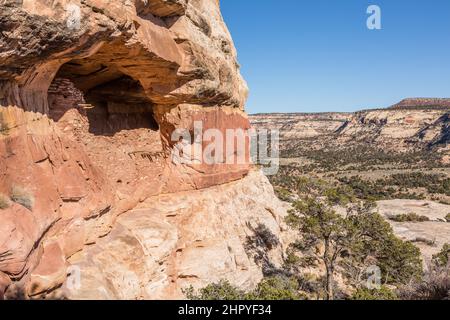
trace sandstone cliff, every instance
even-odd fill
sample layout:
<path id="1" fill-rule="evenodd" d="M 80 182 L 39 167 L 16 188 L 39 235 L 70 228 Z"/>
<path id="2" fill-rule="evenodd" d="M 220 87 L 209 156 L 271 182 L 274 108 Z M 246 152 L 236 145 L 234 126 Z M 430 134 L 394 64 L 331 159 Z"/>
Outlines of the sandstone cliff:
<path id="1" fill-rule="evenodd" d="M 351 118 L 351 113 L 342 113 L 330 112 L 328 113 L 289 113 L 259 114 L 251 115 L 250 118 L 252 125 L 256 128 L 275 130 L 280 130 L 280 137 L 282 140 L 303 139 L 318 137 L 330 134 L 336 131 Z"/>
<path id="2" fill-rule="evenodd" d="M 346 138 L 356 139 L 360 141 L 368 141 L 385 148 L 392 149 L 398 151 L 424 148 L 441 147 L 447 150 L 449 122 L 449 109 L 445 110 L 431 110 L 425 108 L 421 109 L 405 109 L 401 110 L 391 109 L 359 112 L 341 127 L 336 131 L 340 136 Z"/>
<path id="3" fill-rule="evenodd" d="M 448 145 L 450 137 L 450 109 L 447 105 L 449 99 L 406 99 L 391 108 L 384 109 L 368 110 L 352 113 L 282 114 L 266 114 L 252 115 L 250 118 L 253 126 L 257 128 L 268 128 L 280 130 L 280 136 L 283 142 L 281 147 L 285 149 L 291 148 L 302 141 L 312 144 L 311 148 L 320 147 L 324 144 L 340 149 L 348 144 L 360 143 L 365 144 L 388 151 L 400 152 L 424 150 L 432 150 L 441 154 L 444 162 L 449 161 L 450 151 Z"/>
<path id="4" fill-rule="evenodd" d="M 195 121 L 202 121 L 203 129 L 248 129 L 250 125 L 244 110 L 247 87 L 239 72 L 235 48 L 221 16 L 218 0 L 0 0 L 0 293 L 22 290 L 26 296 L 41 297 L 51 292 L 71 298 L 167 298 L 182 297 L 181 289 L 188 284 L 201 285 L 219 278 L 228 278 L 237 284 L 254 285 L 261 276 L 261 271 L 243 249 L 245 235 L 252 232 L 255 223 L 263 222 L 277 235 L 280 231 L 280 217 L 284 214 L 265 178 L 256 172 L 245 178 L 253 170 L 249 164 L 175 164 L 170 157 L 174 144 L 170 135 L 178 129 L 192 130 Z M 81 270 L 81 289 L 65 291 L 67 275 L 77 269 Z M 274 261 L 280 260 L 281 249 L 274 248 Z M 254 185 L 262 185 L 263 192 L 254 190 Z M 211 187 L 210 191 L 195 191 Z"/>

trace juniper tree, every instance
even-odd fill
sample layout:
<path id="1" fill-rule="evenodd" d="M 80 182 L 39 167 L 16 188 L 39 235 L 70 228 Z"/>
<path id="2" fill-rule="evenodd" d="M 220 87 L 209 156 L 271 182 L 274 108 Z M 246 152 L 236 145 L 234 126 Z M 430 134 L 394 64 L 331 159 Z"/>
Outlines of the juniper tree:
<path id="1" fill-rule="evenodd" d="M 361 203 L 349 205 L 344 214 L 338 214 L 330 204 L 311 198 L 295 202 L 286 222 L 293 228 L 299 232 L 299 240 L 292 245 L 293 249 L 300 251 L 309 262 L 322 262 L 325 268 L 325 274 L 324 289 L 327 299 L 331 300 L 335 298 L 334 287 L 334 278 L 336 267 L 340 264 L 346 265 L 347 271 L 353 268 L 359 273 L 367 267 L 369 263 L 376 263 L 382 273 L 382 280 L 386 283 L 404 283 L 413 277 L 420 277 L 422 269 L 419 249 L 410 243 L 402 241 L 395 236 L 391 227 L 379 214 L 374 211 L 374 203 Z"/>

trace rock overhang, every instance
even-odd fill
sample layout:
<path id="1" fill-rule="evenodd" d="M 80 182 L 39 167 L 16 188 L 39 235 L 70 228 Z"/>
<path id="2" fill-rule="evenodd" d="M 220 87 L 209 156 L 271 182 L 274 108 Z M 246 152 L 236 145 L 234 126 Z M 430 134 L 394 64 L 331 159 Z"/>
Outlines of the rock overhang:
<path id="1" fill-rule="evenodd" d="M 108 233 L 117 217 L 151 196 L 212 187 L 241 179 L 249 173 L 250 164 L 230 165 L 223 164 L 184 166 L 175 165 L 170 161 L 171 133 L 178 128 L 191 129 L 195 121 L 203 121 L 205 130 L 248 129 L 250 125 L 243 109 L 248 89 L 239 72 L 235 49 L 228 31 L 223 22 L 217 0 L 166 0 L 132 1 L 66 0 L 44 1 L 0 1 L 0 125 L 0 194 L 9 199 L 14 199 L 13 190 L 20 188 L 29 207 L 11 200 L 11 205 L 2 211 L 2 233 L 0 237 L 0 295 L 12 281 L 28 290 L 27 294 L 44 294 L 59 286 L 65 274 L 66 260 Z M 48 272 L 49 262 L 59 260 L 57 269 Z M 39 279 L 38 291 L 32 285 L 33 279 Z"/>

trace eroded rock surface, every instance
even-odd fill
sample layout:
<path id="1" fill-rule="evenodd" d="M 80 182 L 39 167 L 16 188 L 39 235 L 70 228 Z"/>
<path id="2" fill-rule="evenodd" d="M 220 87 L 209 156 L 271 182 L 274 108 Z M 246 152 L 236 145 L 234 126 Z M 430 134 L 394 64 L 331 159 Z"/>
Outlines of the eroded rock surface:
<path id="1" fill-rule="evenodd" d="M 192 285 L 197 288 L 225 279 L 242 288 L 250 288 L 262 278 L 262 273 L 246 243 L 260 225 L 264 225 L 272 234 L 281 240 L 281 233 L 286 228 L 282 220 L 286 212 L 279 200 L 274 198 L 272 186 L 261 173 L 255 171 L 241 181 L 201 190 L 162 195 L 149 198 L 135 209 L 119 217 L 111 233 L 107 236 L 97 241 L 97 244 L 72 257 L 68 262 L 74 267 L 79 267 L 81 271 L 81 288 L 75 290 L 65 285 L 66 296 L 75 299 L 103 298 L 108 299 L 139 299 L 184 298 L 182 290 Z M 282 262 L 282 253 L 284 248 L 280 245 L 267 252 L 273 264 L 279 266 Z"/>
<path id="2" fill-rule="evenodd" d="M 332 112 L 328 113 L 318 113 L 314 114 L 310 113 L 290 113 L 268 114 L 259 114 L 251 115 L 250 118 L 252 125 L 257 128 L 262 128 L 276 130 L 280 130 L 280 138 L 284 141 L 303 139 L 315 138 L 332 134 L 346 123 L 351 118 L 351 114 L 347 113 L 339 113 Z"/>
<path id="3" fill-rule="evenodd" d="M 235 48 L 221 16 L 217 0 L 119 0 L 111 1 L 89 0 L 1 0 L 0 8 L 0 298 L 8 286 L 25 289 L 24 296 L 40 297 L 60 286 L 67 274 L 68 261 L 87 251 L 101 261 L 90 264 L 85 268 L 98 268 L 106 258 L 113 262 L 104 276 L 108 281 L 122 272 L 123 259 L 131 260 L 123 267 L 132 269 L 144 259 L 159 261 L 180 246 L 180 234 L 185 237 L 177 224 L 157 219 L 157 208 L 150 206 L 146 213 L 150 218 L 142 223 L 150 230 L 142 233 L 149 241 L 137 247 L 138 237 L 128 230 L 135 228 L 127 213 L 115 224 L 118 217 L 155 196 L 202 189 L 244 179 L 250 169 L 248 161 L 238 164 L 173 163 L 171 154 L 176 144 L 170 137 L 177 129 L 193 130 L 196 121 L 202 121 L 203 129 L 215 128 L 222 132 L 228 129 L 247 129 L 250 125 L 244 110 L 247 87 L 239 72 Z M 216 259 L 208 259 L 203 274 L 195 275 L 203 284 L 218 277 L 208 271 L 208 263 L 219 265 L 234 261 L 233 255 L 218 253 L 225 248 L 222 231 L 227 230 L 230 241 L 241 241 L 242 232 L 218 223 L 208 228 L 218 236 L 208 236 L 203 256 L 213 255 Z M 92 298 L 126 298 L 179 296 L 179 287 L 169 290 L 163 285 L 155 285 L 161 293 L 153 294 L 115 278 L 118 282 Z M 250 217 L 257 215 L 259 209 L 243 203 L 238 210 L 238 197 L 223 198 L 221 205 L 230 204 L 230 217 Z M 249 270 L 226 268 L 221 275 L 232 276 L 252 284 L 258 277 L 257 268 L 249 264 Z M 139 287 L 165 281 L 153 266 L 140 266 Z M 94 254 L 105 236 L 113 238 L 106 251 L 118 256 L 114 258 Z M 193 258 L 184 258 L 166 266 L 178 270 L 189 270 Z M 84 278 L 92 288 L 102 279 Z M 175 270 L 165 273 L 177 282 Z M 206 203 L 197 205 L 200 217 Z M 240 251 L 240 259 L 247 261 L 248 257 Z M 187 280 L 192 275 L 180 272 Z M 192 210 L 191 219 L 199 219 Z M 193 201 L 186 194 L 186 203 Z M 174 194 L 171 201 L 179 201 Z M 233 149 L 226 152 L 233 154 L 237 152 Z"/>
<path id="4" fill-rule="evenodd" d="M 450 225 L 446 220 L 446 216 L 450 211 L 450 206 L 430 201 L 397 199 L 393 200 L 378 201 L 378 208 L 380 213 L 387 219 L 394 229 L 395 233 L 404 240 L 411 241 L 420 248 L 426 263 L 430 262 L 433 255 L 438 253 L 446 243 L 450 243 Z M 418 222 L 396 222 L 389 219 L 393 216 L 411 214 L 411 213 L 427 217 L 430 221 Z"/>

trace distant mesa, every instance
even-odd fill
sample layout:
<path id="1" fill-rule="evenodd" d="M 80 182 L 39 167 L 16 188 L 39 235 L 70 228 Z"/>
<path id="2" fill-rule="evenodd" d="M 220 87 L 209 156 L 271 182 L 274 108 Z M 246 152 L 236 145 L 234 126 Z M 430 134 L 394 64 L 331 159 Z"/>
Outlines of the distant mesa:
<path id="1" fill-rule="evenodd" d="M 293 117 L 295 118 L 300 117 L 309 117 L 325 119 L 330 118 L 328 119 L 344 118 L 348 117 L 355 113 L 361 113 L 373 111 L 392 110 L 450 110 L 450 98 L 407 98 L 400 101 L 400 102 L 389 107 L 380 107 L 369 109 L 361 109 L 355 112 L 302 112 L 280 113 L 256 113 L 250 115 L 253 122 L 257 118 L 269 116 L 280 118 Z"/>
<path id="2" fill-rule="evenodd" d="M 407 98 L 394 105 L 389 108 L 391 109 L 450 109 L 450 98 Z"/>

